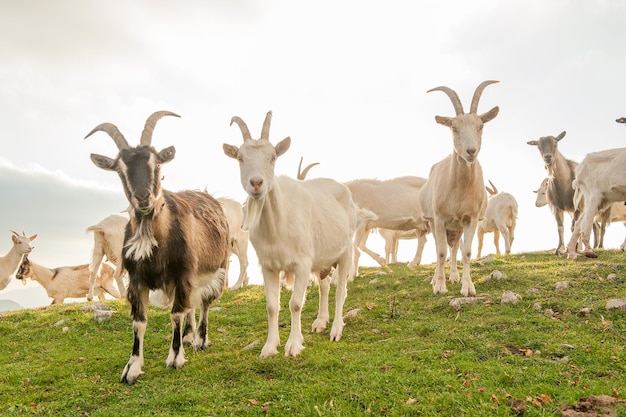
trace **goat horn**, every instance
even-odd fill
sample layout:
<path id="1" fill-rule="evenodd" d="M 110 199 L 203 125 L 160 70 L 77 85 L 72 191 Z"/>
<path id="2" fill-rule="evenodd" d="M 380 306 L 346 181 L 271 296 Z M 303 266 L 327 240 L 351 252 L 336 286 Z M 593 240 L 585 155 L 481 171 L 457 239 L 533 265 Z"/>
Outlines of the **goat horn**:
<path id="1" fill-rule="evenodd" d="M 264 139 L 269 140 L 269 133 L 271 121 L 272 113 L 272 111 L 268 111 L 265 118 L 262 129 L 261 135 L 261 139 Z"/>
<path id="2" fill-rule="evenodd" d="M 147 120 L 144 127 L 141 137 L 140 142 L 140 146 L 149 146 L 151 143 L 153 132 L 155 126 L 157 121 L 161 118 L 165 116 L 171 116 L 180 117 L 179 115 L 169 111 L 157 111 L 152 114 Z"/>
<path id="3" fill-rule="evenodd" d="M 470 114 L 477 114 L 477 111 L 480 98 L 485 87 L 489 85 L 494 83 L 498 83 L 500 81 L 492 80 L 486 80 L 488 81 L 483 81 L 476 89 L 471 103 L 470 110 Z"/>
<path id="4" fill-rule="evenodd" d="M 428 93 L 434 91 L 441 91 L 445 93 L 451 100 L 455 110 L 457 116 L 464 114 L 463 106 L 456 92 L 448 87 L 443 86 L 439 86 L 431 89 L 426 92 Z"/>
<path id="5" fill-rule="evenodd" d="M 19 237 L 19 233 L 16 232 L 10 229 L 9 230 L 10 232 Z"/>
<path id="6" fill-rule="evenodd" d="M 251 140 L 251 137 L 250 132 L 246 124 L 241 118 L 237 116 L 233 116 L 231 119 L 230 123 L 231 127 L 233 123 L 237 123 L 242 133 L 244 141 Z"/>
<path id="7" fill-rule="evenodd" d="M 129 147 L 128 143 L 122 134 L 119 130 L 114 124 L 110 123 L 102 123 L 94 128 L 90 133 L 85 136 L 85 139 L 92 135 L 94 133 L 98 131 L 102 131 L 108 134 L 112 138 L 119 150 L 130 148 Z"/>
<path id="8" fill-rule="evenodd" d="M 493 195 L 498 194 L 498 191 L 494 184 L 489 180 L 488 180 L 490 185 L 491 185 L 492 189 L 488 191 Z"/>
<path id="9" fill-rule="evenodd" d="M 300 162 L 298 168 L 297 179 L 301 180 L 305 180 L 307 174 L 310 169 L 314 166 L 320 164 L 318 163 L 313 163 L 308 165 L 304 170 L 305 171 L 301 171 L 301 168 L 303 159 L 301 156 Z"/>

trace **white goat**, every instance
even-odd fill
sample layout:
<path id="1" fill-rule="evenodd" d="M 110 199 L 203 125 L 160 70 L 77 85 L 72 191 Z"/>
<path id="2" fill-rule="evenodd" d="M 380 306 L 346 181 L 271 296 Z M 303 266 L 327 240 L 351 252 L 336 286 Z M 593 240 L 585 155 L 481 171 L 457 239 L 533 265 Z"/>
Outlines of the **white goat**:
<path id="1" fill-rule="evenodd" d="M 562 140 L 567 133 L 564 131 L 557 136 L 548 136 L 542 137 L 538 140 L 527 141 L 527 144 L 538 148 L 548 174 L 547 193 L 548 203 L 552 209 L 556 220 L 559 240 L 555 253 L 557 255 L 563 253 L 565 248 L 564 233 L 564 213 L 567 212 L 572 216 L 572 226 L 575 220 L 575 212 L 573 200 L 574 191 L 572 184 L 574 179 L 577 162 L 565 158 L 558 148 L 558 142 Z"/>
<path id="2" fill-rule="evenodd" d="M 477 253 L 477 258 L 481 258 L 481 252 L 483 245 L 484 234 L 494 232 L 494 243 L 497 255 L 501 255 L 499 244 L 499 238 L 501 233 L 504 240 L 505 246 L 505 254 L 510 254 L 516 225 L 516 221 L 518 213 L 518 204 L 513 195 L 505 192 L 499 192 L 493 183 L 489 181 L 491 187 L 485 187 L 489 194 L 487 208 L 483 219 L 478 222 L 477 229 L 478 248 Z"/>
<path id="3" fill-rule="evenodd" d="M 567 248 L 567 259 L 574 259 L 577 255 L 576 250 L 577 242 L 580 237 L 583 243 L 585 256 L 594 258 L 598 256 L 589 245 L 590 233 L 597 213 L 604 210 L 612 203 L 626 201 L 626 148 L 620 148 L 601 151 L 588 154 L 576 169 L 576 175 L 573 185 L 575 190 L 574 201 L 576 210 L 580 211 L 580 215 L 576 220 L 573 233 Z"/>
<path id="4" fill-rule="evenodd" d="M 345 183 L 351 191 L 353 200 L 361 210 L 355 236 L 355 243 L 360 251 L 365 252 L 383 267 L 389 261 L 365 246 L 371 232 L 377 228 L 381 228 L 415 235 L 418 240 L 418 244 L 415 256 L 408 266 L 413 267 L 420 264 L 424 246 L 426 242 L 426 234 L 430 232 L 428 222 L 424 221 L 417 196 L 426 179 L 421 177 L 411 176 L 404 176 L 387 180 L 367 179 L 358 179 Z M 302 158 L 298 170 L 298 179 L 303 180 L 310 168 L 319 163 L 313 163 L 309 165 L 301 173 Z M 354 263 L 355 272 L 358 276 L 358 264 L 360 252 L 356 251 Z M 397 253 L 397 241 L 395 245 Z"/>
<path id="5" fill-rule="evenodd" d="M 302 181 L 284 176 L 275 176 L 275 160 L 289 149 L 291 140 L 288 136 L 274 146 L 268 141 L 272 112 L 267 112 L 259 140 L 252 139 L 248 128 L 244 121 L 235 115 L 230 123 L 238 123 L 244 142 L 240 147 L 224 143 L 223 148 L 225 154 L 239 162 L 241 184 L 247 194 L 245 227 L 250 231 L 250 239 L 261 265 L 265 288 L 268 318 L 268 337 L 259 357 L 266 357 L 278 353 L 277 348 L 280 344 L 278 316 L 280 305 L 280 275 L 283 270 L 286 278 L 295 279 L 289 305 L 291 314 L 291 330 L 285 349 L 285 356 L 297 356 L 304 348 L 301 327 L 301 313 L 311 274 L 317 276 L 337 263 L 335 313 L 329 339 L 337 341 L 341 339 L 344 325 L 342 314 L 347 291 L 347 282 L 354 277 L 353 260 L 355 250 L 353 237 L 357 222 L 358 209 L 352 200 L 349 188 L 331 179 L 321 178 Z M 330 284 L 329 279 L 319 279 L 319 311 L 312 327 L 313 331 L 322 332 L 329 322 L 328 299 Z"/>
<path id="6" fill-rule="evenodd" d="M 445 277 L 445 263 L 448 244 L 450 248 L 450 282 L 459 282 L 459 277 L 456 259 L 461 240 L 463 270 L 461 292 L 465 297 L 476 293 L 470 274 L 471 246 L 478 222 L 484 215 L 487 204 L 487 200 L 481 167 L 477 159 L 481 146 L 483 126 L 497 116 L 499 110 L 497 106 L 482 115 L 477 114 L 478 104 L 484 88 L 490 84 L 497 82 L 488 80 L 481 83 L 474 92 L 469 113 L 465 114 L 460 99 L 454 90 L 443 86 L 434 88 L 428 91 L 442 91 L 450 98 L 456 113 L 455 117 L 435 116 L 436 122 L 450 128 L 453 138 L 453 153 L 431 167 L 427 183 L 420 189 L 419 198 L 424 217 L 430 224 L 435 240 L 437 255 L 435 273 L 431 281 L 434 294 L 447 292 Z"/>
<path id="7" fill-rule="evenodd" d="M 16 231 L 10 231 L 12 235 L 12 247 L 5 255 L 0 257 L 0 290 L 6 288 L 10 281 L 12 275 L 18 267 L 23 255 L 29 254 L 32 250 L 31 242 L 37 237 L 37 234 L 27 237 L 23 231 L 21 237 Z"/>
<path id="8" fill-rule="evenodd" d="M 422 231 L 418 229 L 404 230 L 392 230 L 381 228 L 377 228 L 378 232 L 385 242 L 385 264 L 397 263 L 397 256 L 399 240 L 409 240 L 418 239 L 418 248 L 414 259 L 408 263 L 407 267 L 414 267 L 420 264 L 424 246 L 426 242 L 426 235 L 430 230 Z"/>
<path id="9" fill-rule="evenodd" d="M 596 217 L 593 228 L 594 235 L 596 238 L 594 248 L 604 248 L 604 238 L 607 225 L 616 222 L 622 222 L 626 227 L 626 203 L 619 201 L 611 204 L 604 210 L 599 212 Z M 623 248 L 626 245 L 622 244 L 619 248 Z"/>
<path id="10" fill-rule="evenodd" d="M 539 189 L 532 191 L 537 194 L 535 205 L 537 208 L 542 207 L 548 204 L 547 194 L 547 190 L 549 179 L 550 178 L 544 178 L 541 183 Z"/>
<path id="11" fill-rule="evenodd" d="M 89 290 L 87 294 L 87 300 L 92 301 L 94 294 L 94 287 L 98 271 L 105 257 L 110 262 L 115 265 L 115 280 L 122 298 L 126 298 L 126 287 L 123 280 L 124 271 L 122 252 L 126 227 L 128 223 L 128 218 L 117 214 L 108 216 L 96 224 L 88 227 L 85 232 L 94 232 L 94 243 L 90 267 L 90 281 Z"/>
<path id="12" fill-rule="evenodd" d="M 30 261 L 25 254 L 16 274 L 16 279 L 24 280 L 29 277 L 43 286 L 49 297 L 53 299 L 52 304 L 62 304 L 66 298 L 85 298 L 90 287 L 90 264 L 85 264 L 74 266 L 68 266 L 53 268 L 49 268 Z M 100 301 L 105 299 L 105 292 L 116 298 L 122 297 L 114 284 L 114 270 L 110 265 L 103 263 L 96 280 L 95 291 Z"/>
<path id="13" fill-rule="evenodd" d="M 238 257 L 240 270 L 238 280 L 231 288 L 231 290 L 238 290 L 248 285 L 249 278 L 247 274 L 248 260 L 247 254 L 249 241 L 249 232 L 243 229 L 243 222 L 244 214 L 242 205 L 238 202 L 232 199 L 223 197 L 217 199 L 222 206 L 228 222 L 229 230 L 229 244 L 230 252 Z M 228 287 L 228 272 L 230 264 L 229 261 L 226 271 L 225 287 Z"/>

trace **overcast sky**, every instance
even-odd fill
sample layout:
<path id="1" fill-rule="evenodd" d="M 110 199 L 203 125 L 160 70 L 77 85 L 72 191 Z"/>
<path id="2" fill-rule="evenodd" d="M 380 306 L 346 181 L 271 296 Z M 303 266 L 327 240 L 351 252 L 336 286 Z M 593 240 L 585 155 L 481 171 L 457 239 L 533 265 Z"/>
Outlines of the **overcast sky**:
<path id="1" fill-rule="evenodd" d="M 241 144 L 240 129 L 228 125 L 234 114 L 246 121 L 254 137 L 258 137 L 265 112 L 273 110 L 271 142 L 292 136 L 291 149 L 276 162 L 278 174 L 295 175 L 300 157 L 319 164 L 308 176 L 329 177 L 342 181 L 364 178 L 386 179 L 406 175 L 427 176 L 431 166 L 452 151 L 451 131 L 433 121 L 435 115 L 454 115 L 451 102 L 442 92 L 425 93 L 442 84 L 458 91 L 467 112 L 474 88 L 485 79 L 501 81 L 485 89 L 479 107 L 480 114 L 498 104 L 501 114 L 485 126 L 479 159 L 486 179 L 515 196 L 521 206 L 513 252 L 554 249 L 557 242 L 556 226 L 549 208 L 535 209 L 533 192 L 546 175 L 538 150 L 525 142 L 568 131 L 558 147 L 566 157 L 580 162 L 588 152 L 626 146 L 626 129 L 614 120 L 626 114 L 626 56 L 623 42 L 626 36 L 626 1 L 491 0 L 459 1 L 327 1 L 303 2 L 283 0 L 157 1 L 36 1 L 3 2 L 0 18 L 0 139 L 0 189 L 2 193 L 0 255 L 11 249 L 9 229 L 39 234 L 31 260 L 50 267 L 88 263 L 93 241 L 84 228 L 128 206 L 116 174 L 95 168 L 88 155 L 93 152 L 115 157 L 118 148 L 104 132 L 83 139 L 92 128 L 105 121 L 116 124 L 132 145 L 137 144 L 146 118 L 156 110 L 170 110 L 182 116 L 158 121 L 152 144 L 160 149 L 174 144 L 177 158 L 163 168 L 165 189 L 195 188 L 244 201 L 237 163 L 223 154 L 222 143 Z M 611 225 L 605 246 L 617 248 L 625 235 L 622 225 Z M 401 261 L 412 260 L 415 245 L 406 241 Z M 423 260 L 434 262 L 434 244 L 430 236 Z M 249 272 L 253 279 L 261 280 L 255 260 Z M 485 252 L 493 252 L 492 235 L 486 235 Z M 14 281 L 3 293 L 22 286 Z"/>

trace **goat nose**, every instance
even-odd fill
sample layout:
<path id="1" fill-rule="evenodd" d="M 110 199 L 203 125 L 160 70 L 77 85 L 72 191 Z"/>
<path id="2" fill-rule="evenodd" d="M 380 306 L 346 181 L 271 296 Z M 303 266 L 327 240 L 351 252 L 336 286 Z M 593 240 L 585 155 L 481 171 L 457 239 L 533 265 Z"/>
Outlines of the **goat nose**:
<path id="1" fill-rule="evenodd" d="M 135 196 L 139 202 L 144 202 L 148 199 L 150 194 L 148 190 L 140 190 L 135 193 Z"/>
<path id="2" fill-rule="evenodd" d="M 472 156 L 476 153 L 476 149 L 474 148 L 468 148 L 466 151 L 469 156 Z"/>
<path id="3" fill-rule="evenodd" d="M 262 186 L 263 184 L 263 179 L 259 178 L 254 178 L 250 180 L 250 182 L 251 186 L 256 190 Z"/>

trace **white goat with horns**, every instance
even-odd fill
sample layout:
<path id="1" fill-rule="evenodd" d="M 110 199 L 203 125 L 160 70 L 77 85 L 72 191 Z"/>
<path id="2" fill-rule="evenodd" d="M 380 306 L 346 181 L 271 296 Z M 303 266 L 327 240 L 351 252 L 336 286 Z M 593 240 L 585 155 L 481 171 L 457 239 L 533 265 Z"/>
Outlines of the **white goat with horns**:
<path id="1" fill-rule="evenodd" d="M 285 349 L 285 356 L 297 356 L 304 348 L 301 327 L 301 314 L 311 274 L 317 277 L 327 276 L 324 272 L 337 263 L 335 309 L 330 339 L 337 341 L 341 339 L 344 325 L 342 314 L 347 291 L 347 282 L 354 277 L 353 263 L 354 251 L 353 237 L 357 222 L 358 210 L 347 187 L 331 179 L 321 178 L 302 181 L 285 176 L 276 176 L 274 171 L 276 159 L 288 150 L 291 140 L 288 136 L 274 146 L 269 140 L 269 135 L 272 112 L 267 112 L 259 140 L 252 139 L 248 127 L 241 118 L 234 116 L 231 121 L 239 126 L 244 139 L 240 147 L 223 144 L 224 153 L 239 162 L 241 184 L 247 194 L 245 227 L 250 231 L 250 240 L 257 254 L 262 271 L 266 296 L 268 319 L 268 337 L 259 357 L 275 355 L 280 344 L 278 316 L 280 305 L 280 275 L 283 270 L 286 278 L 295 280 L 289 305 L 291 314 L 291 330 Z M 329 320 L 328 303 L 330 280 L 326 278 L 319 281 L 319 311 L 312 327 L 315 332 L 323 332 Z"/>
<path id="2" fill-rule="evenodd" d="M 19 266 L 23 256 L 29 254 L 32 250 L 31 242 L 37 237 L 37 233 L 29 237 L 23 232 L 21 236 L 16 232 L 11 230 L 12 247 L 4 256 L 0 256 L 0 290 L 6 288 L 10 281 L 12 275 Z"/>
<path id="3" fill-rule="evenodd" d="M 472 295 L 476 293 L 470 274 L 471 246 L 479 219 L 483 218 L 487 204 L 487 199 L 481 167 L 477 159 L 481 146 L 483 125 L 496 117 L 499 111 L 497 106 L 478 116 L 477 111 L 480 98 L 485 87 L 496 82 L 488 80 L 481 83 L 475 90 L 471 104 L 469 113 L 465 114 L 460 99 L 454 90 L 444 86 L 437 87 L 427 91 L 442 91 L 450 98 L 456 113 L 455 117 L 435 116 L 436 122 L 450 128 L 453 138 L 453 153 L 431 167 L 427 182 L 420 191 L 419 196 L 420 205 L 425 219 L 430 222 L 435 241 L 437 255 L 435 273 L 431 281 L 434 294 L 447 292 L 445 277 L 445 263 L 448 244 L 450 248 L 450 282 L 459 282 L 456 258 L 460 242 L 462 238 L 462 254 L 463 274 L 461 278 L 461 294 L 465 296 Z"/>
<path id="4" fill-rule="evenodd" d="M 487 208 L 483 219 L 478 222 L 477 231 L 478 248 L 477 253 L 477 258 L 480 258 L 483 245 L 484 234 L 494 232 L 494 243 L 497 255 L 501 255 L 499 243 L 501 233 L 505 244 L 505 254 L 510 254 L 515 230 L 518 211 L 518 204 L 513 195 L 505 192 L 499 192 L 493 183 L 489 181 L 491 187 L 485 187 L 489 194 Z"/>
<path id="5" fill-rule="evenodd" d="M 229 253 L 228 240 L 228 225 L 222 207 L 216 199 L 206 192 L 188 190 L 175 192 L 162 189 L 160 166 L 173 160 L 175 153 L 173 145 L 158 152 L 151 144 L 155 124 L 163 116 L 179 116 L 169 111 L 160 111 L 152 114 L 147 120 L 138 147 L 131 147 L 117 127 L 110 123 L 103 123 L 95 127 L 86 137 L 100 130 L 108 134 L 120 150 L 115 159 L 91 153 L 92 162 L 101 169 L 117 172 L 130 205 L 129 210 L 130 220 L 125 233 L 123 253 L 123 265 L 129 276 L 127 295 L 133 318 L 133 346 L 131 356 L 121 375 L 121 381 L 132 385 L 143 372 L 143 345 L 147 322 L 149 295 L 150 290 L 160 291 L 171 307 L 172 338 L 166 366 L 178 369 L 182 368 L 186 360 L 182 341 L 190 341 L 196 349 L 204 349 L 207 344 L 208 309 L 212 302 L 222 296 Z M 195 307 L 201 307 L 199 324 L 196 329 Z"/>

